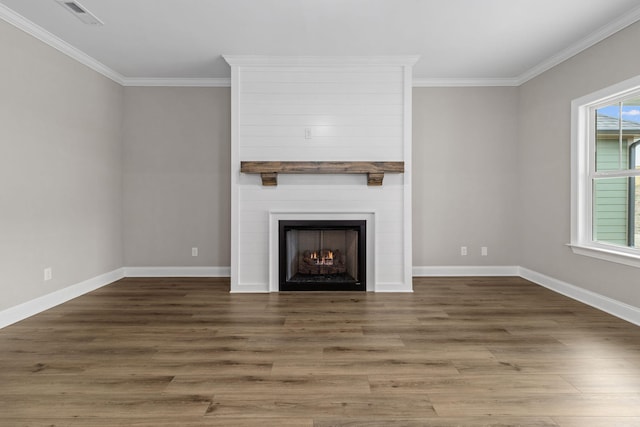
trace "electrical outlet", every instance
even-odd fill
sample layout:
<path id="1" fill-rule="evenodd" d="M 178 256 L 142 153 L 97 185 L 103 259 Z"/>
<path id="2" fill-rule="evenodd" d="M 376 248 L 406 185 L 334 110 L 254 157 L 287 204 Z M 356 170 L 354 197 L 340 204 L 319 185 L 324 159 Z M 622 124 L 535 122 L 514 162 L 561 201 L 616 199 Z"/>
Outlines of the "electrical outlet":
<path id="1" fill-rule="evenodd" d="M 481 247 L 481 256 L 488 256 L 488 247 Z"/>
<path id="2" fill-rule="evenodd" d="M 465 246 L 461 246 L 460 251 L 460 255 L 463 256 L 467 256 L 467 247 Z"/>
<path id="3" fill-rule="evenodd" d="M 312 129 L 310 128 L 305 128 L 305 139 L 312 139 Z"/>
<path id="4" fill-rule="evenodd" d="M 192 249 L 191 253 L 193 257 L 197 257 L 198 255 L 198 248 L 196 247 L 192 247 Z"/>
<path id="5" fill-rule="evenodd" d="M 44 269 L 44 281 L 48 281 L 52 279 L 52 268 L 50 267 Z"/>

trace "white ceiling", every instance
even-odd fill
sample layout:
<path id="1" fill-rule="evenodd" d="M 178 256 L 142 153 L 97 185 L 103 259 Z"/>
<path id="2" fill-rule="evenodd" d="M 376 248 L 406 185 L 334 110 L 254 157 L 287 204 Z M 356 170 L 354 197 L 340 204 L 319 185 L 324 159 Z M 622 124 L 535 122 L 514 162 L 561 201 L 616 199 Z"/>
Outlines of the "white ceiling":
<path id="1" fill-rule="evenodd" d="M 98 27 L 85 25 L 53 0 L 0 0 L 0 16 L 117 80 L 126 84 L 147 79 L 206 80 L 229 79 L 229 67 L 220 55 L 301 55 L 326 56 L 421 55 L 414 69 L 414 78 L 427 83 L 519 84 L 611 34 L 640 19 L 640 3 L 636 0 L 128 0 L 77 0 L 106 24 Z"/>

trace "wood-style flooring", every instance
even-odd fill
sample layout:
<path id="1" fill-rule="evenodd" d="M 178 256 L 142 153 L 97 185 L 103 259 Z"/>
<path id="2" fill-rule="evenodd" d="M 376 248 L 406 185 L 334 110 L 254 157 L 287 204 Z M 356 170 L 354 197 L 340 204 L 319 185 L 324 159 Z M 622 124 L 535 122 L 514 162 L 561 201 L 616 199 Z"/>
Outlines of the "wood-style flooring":
<path id="1" fill-rule="evenodd" d="M 413 426 L 562 426 L 569 427 L 640 426 L 640 328 L 519 278 L 416 278 L 414 294 L 323 293 L 230 294 L 227 279 L 134 279 L 129 277 L 16 324 L 0 330 L 0 426 L 182 426 Z"/>

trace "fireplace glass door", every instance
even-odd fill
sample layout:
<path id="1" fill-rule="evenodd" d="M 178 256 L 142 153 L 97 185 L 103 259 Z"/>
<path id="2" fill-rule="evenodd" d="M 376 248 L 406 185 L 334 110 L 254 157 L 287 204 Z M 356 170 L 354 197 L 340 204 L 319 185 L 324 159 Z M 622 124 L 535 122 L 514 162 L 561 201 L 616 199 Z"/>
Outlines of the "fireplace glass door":
<path id="1" fill-rule="evenodd" d="M 337 290 L 366 290 L 365 274 L 366 257 L 365 253 L 366 221 L 279 221 L 279 291 Z"/>

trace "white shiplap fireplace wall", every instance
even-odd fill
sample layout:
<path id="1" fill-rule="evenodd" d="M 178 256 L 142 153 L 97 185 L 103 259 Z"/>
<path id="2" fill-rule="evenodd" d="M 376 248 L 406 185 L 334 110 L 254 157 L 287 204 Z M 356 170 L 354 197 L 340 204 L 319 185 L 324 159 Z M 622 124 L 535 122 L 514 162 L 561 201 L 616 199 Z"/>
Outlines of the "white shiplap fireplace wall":
<path id="1" fill-rule="evenodd" d="M 411 112 L 412 67 L 418 57 L 294 57 L 224 56 L 232 70 L 231 231 L 231 292 L 274 292 L 278 290 L 277 255 L 277 220 L 282 219 L 365 219 L 367 223 L 367 291 L 386 292 L 410 292 L 412 288 L 411 223 Z M 278 175 L 278 186 L 262 186 L 260 174 L 240 173 L 240 161 L 404 161 L 404 174 L 385 174 L 382 186 L 368 186 L 366 175 Z"/>

